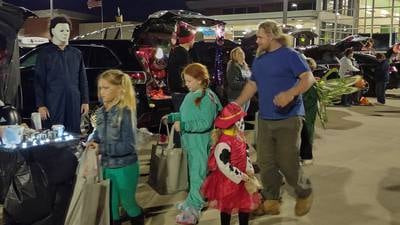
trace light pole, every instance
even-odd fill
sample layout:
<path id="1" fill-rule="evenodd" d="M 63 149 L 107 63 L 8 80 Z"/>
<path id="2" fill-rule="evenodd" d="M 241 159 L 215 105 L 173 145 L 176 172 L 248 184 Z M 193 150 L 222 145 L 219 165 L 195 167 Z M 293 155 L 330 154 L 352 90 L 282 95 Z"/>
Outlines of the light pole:
<path id="1" fill-rule="evenodd" d="M 372 0 L 372 12 L 371 23 L 370 36 L 372 39 L 372 35 L 374 31 L 374 27 L 375 11 L 375 0 Z"/>
<path id="2" fill-rule="evenodd" d="M 394 22 L 394 15 L 395 17 L 394 11 L 395 13 L 394 9 L 395 7 L 394 5 L 395 1 L 393 0 L 392 1 L 391 17 L 390 26 L 389 41 L 389 45 L 387 46 L 391 47 L 392 45 L 393 40 L 392 39 L 393 30 Z"/>
<path id="3" fill-rule="evenodd" d="M 50 18 L 53 18 L 53 0 L 50 0 Z"/>
<path id="4" fill-rule="evenodd" d="M 334 43 L 336 43 L 337 29 L 338 18 L 340 14 L 339 13 L 339 1 L 336 1 L 334 13 L 335 17 L 334 26 Z"/>
<path id="5" fill-rule="evenodd" d="M 284 23 L 282 23 L 284 27 L 287 25 L 288 9 L 288 0 L 284 0 L 283 3 L 283 17 L 282 22 Z"/>

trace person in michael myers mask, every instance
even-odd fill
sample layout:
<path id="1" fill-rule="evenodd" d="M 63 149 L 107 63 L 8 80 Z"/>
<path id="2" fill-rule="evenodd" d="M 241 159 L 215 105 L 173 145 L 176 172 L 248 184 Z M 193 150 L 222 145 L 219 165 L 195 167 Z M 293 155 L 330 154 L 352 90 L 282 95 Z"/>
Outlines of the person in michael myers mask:
<path id="1" fill-rule="evenodd" d="M 76 48 L 68 46 L 71 28 L 71 21 L 63 16 L 53 18 L 50 22 L 51 43 L 40 51 L 36 62 L 35 73 L 35 82 L 34 80 L 36 104 L 41 117 L 44 122 L 44 128 L 49 128 L 55 124 L 61 124 L 65 126 L 65 130 L 71 132 L 80 133 L 80 127 L 81 115 L 88 113 L 89 109 L 88 84 L 82 55 L 80 51 Z"/>

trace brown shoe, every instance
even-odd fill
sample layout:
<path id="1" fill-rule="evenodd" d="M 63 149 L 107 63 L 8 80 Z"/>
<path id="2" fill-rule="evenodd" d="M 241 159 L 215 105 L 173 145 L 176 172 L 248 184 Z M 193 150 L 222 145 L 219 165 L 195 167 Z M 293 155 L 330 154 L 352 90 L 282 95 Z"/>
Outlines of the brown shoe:
<path id="1" fill-rule="evenodd" d="M 251 215 L 252 213 L 252 216 L 262 216 L 266 214 L 264 210 L 263 202 L 261 202 L 258 207 L 258 208 L 253 211 L 252 211 Z"/>
<path id="2" fill-rule="evenodd" d="M 265 214 L 272 215 L 279 215 L 280 213 L 280 201 L 278 200 L 265 200 L 263 204 L 263 206 Z"/>
<path id="3" fill-rule="evenodd" d="M 297 198 L 295 208 L 295 215 L 298 216 L 303 216 L 307 214 L 310 210 L 313 202 L 313 194 L 311 193 L 308 197 L 304 198 Z"/>

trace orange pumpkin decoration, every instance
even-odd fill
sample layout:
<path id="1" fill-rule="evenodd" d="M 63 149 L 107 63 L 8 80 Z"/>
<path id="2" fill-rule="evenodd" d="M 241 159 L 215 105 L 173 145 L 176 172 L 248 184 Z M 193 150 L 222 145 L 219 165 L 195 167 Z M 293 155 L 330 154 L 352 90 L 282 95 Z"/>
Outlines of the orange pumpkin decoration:
<path id="1" fill-rule="evenodd" d="M 365 97 L 361 97 L 359 103 L 359 105 L 365 106 L 369 106 L 373 104 L 371 103 L 370 103 L 368 99 Z"/>
<path id="2" fill-rule="evenodd" d="M 363 79 L 361 79 L 357 81 L 354 85 L 356 87 L 362 89 L 366 87 L 366 81 Z"/>

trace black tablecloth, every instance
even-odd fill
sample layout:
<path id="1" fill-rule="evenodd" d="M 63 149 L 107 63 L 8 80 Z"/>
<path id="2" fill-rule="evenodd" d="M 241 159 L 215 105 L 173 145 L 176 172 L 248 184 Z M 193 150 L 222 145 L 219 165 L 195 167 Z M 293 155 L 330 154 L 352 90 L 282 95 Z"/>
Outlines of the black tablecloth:
<path id="1" fill-rule="evenodd" d="M 69 200 L 71 196 L 73 187 L 73 182 L 77 165 L 77 161 L 74 152 L 79 143 L 79 139 L 72 139 L 72 140 L 60 142 L 54 142 L 43 145 L 34 146 L 27 148 L 8 149 L 0 147 L 0 203 L 3 203 L 7 195 L 19 169 L 24 166 L 30 165 L 39 167 L 47 180 L 46 191 L 52 200 L 52 204 L 51 209 L 46 216 L 28 215 L 35 220 L 25 223 L 15 222 L 22 218 L 13 218 L 13 214 L 12 209 L 8 209 L 6 203 L 4 206 L 4 212 L 6 219 L 6 224 L 9 225 L 19 224 L 17 225 L 28 224 L 42 225 L 46 224 L 53 225 L 63 224 L 63 219 L 65 215 Z M 28 211 L 29 213 L 30 209 L 22 209 L 23 212 Z M 31 174 L 34 181 L 36 174 Z M 36 207 L 42 207 L 39 203 Z"/>

